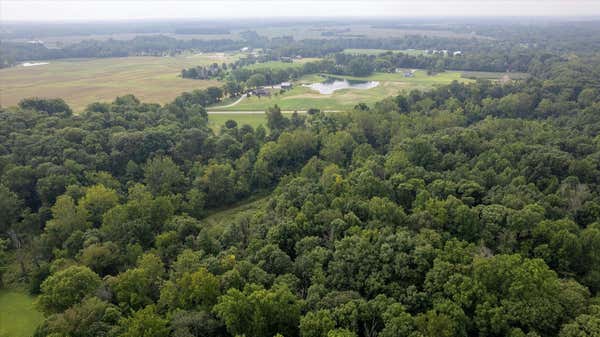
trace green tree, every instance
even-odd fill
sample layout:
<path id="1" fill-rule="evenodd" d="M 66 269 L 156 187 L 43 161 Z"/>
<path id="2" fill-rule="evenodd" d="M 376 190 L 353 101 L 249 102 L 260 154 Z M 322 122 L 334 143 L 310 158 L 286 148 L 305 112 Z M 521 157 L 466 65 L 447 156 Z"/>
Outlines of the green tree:
<path id="1" fill-rule="evenodd" d="M 72 266 L 57 272 L 48 277 L 41 285 L 41 293 L 38 299 L 39 306 L 44 313 L 48 314 L 61 312 L 73 305 L 80 302 L 83 298 L 94 294 L 101 284 L 100 277 L 87 267 L 81 266 Z"/>
<path id="2" fill-rule="evenodd" d="M 264 75 L 260 73 L 256 73 L 256 74 L 251 75 L 246 82 L 246 86 L 251 88 L 255 88 L 266 85 L 266 79 Z"/>
<path id="3" fill-rule="evenodd" d="M 154 195 L 163 195 L 180 192 L 185 181 L 185 177 L 183 173 L 170 157 L 158 156 L 148 161 L 144 167 L 144 181 Z"/>
<path id="4" fill-rule="evenodd" d="M 47 329 L 50 333 L 62 336 L 70 336 L 77 337 L 92 336 L 96 337 L 106 336 L 117 324 L 121 316 L 120 311 L 115 306 L 110 304 L 95 297 L 89 297 L 69 308 L 63 313 L 50 316 L 46 322 Z"/>
<path id="5" fill-rule="evenodd" d="M 148 253 L 139 258 L 136 268 L 129 269 L 109 281 L 109 283 L 115 293 L 117 303 L 123 308 L 136 310 L 153 303 L 158 300 L 160 292 L 160 286 L 164 272 L 164 265 L 158 256 Z"/>
<path id="6" fill-rule="evenodd" d="M 352 137 L 351 134 L 345 131 L 338 131 L 338 132 L 330 134 L 325 138 L 321 152 L 320 152 L 324 159 L 339 165 L 344 165 L 348 163 L 356 146 L 356 143 Z"/>
<path id="7" fill-rule="evenodd" d="M 134 313 L 132 317 L 123 319 L 120 321 L 120 325 L 124 331 L 119 335 L 122 337 L 165 337 L 169 336 L 170 332 L 168 325 L 168 321 L 157 314 L 154 305 L 150 305 Z"/>
<path id="8" fill-rule="evenodd" d="M 170 308 L 171 310 L 180 309 L 188 310 L 193 309 L 199 309 L 210 310 L 213 305 L 217 303 L 217 298 L 220 294 L 219 288 L 220 284 L 218 279 L 204 268 L 200 268 L 199 270 L 192 273 L 186 272 L 179 278 L 173 281 L 168 281 L 161 289 L 160 303 Z"/>
<path id="9" fill-rule="evenodd" d="M 96 227 L 100 225 L 104 213 L 118 203 L 119 199 L 117 192 L 102 185 L 96 185 L 86 189 L 86 193 L 84 197 L 79 200 L 78 205 L 86 210 L 90 221 Z"/>
<path id="10" fill-rule="evenodd" d="M 47 222 L 44 230 L 43 237 L 45 240 L 48 248 L 55 248 L 62 247 L 63 243 L 67 240 L 72 233 L 78 231 L 84 231 L 90 227 L 87 220 L 88 214 L 86 210 L 75 205 L 75 203 L 71 197 L 65 195 L 59 197 L 51 209 L 53 218 Z"/>
<path id="11" fill-rule="evenodd" d="M 12 192 L 4 185 L 0 184 L 0 233 L 7 233 L 10 226 L 16 221 L 21 209 L 22 203 L 17 194 Z"/>
<path id="12" fill-rule="evenodd" d="M 233 288 L 228 290 L 226 294 L 220 297 L 219 302 L 214 308 L 215 313 L 224 321 L 228 332 L 234 335 L 244 334 L 249 337 L 274 336 L 277 332 L 287 336 L 295 336 L 299 325 L 301 304 L 293 294 L 285 287 L 268 290 L 247 288 L 242 292 Z"/>
<path id="13" fill-rule="evenodd" d="M 347 329 L 333 329 L 335 330 L 330 330 L 327 335 L 327 337 L 357 337 L 357 334 L 354 332 Z"/>
<path id="14" fill-rule="evenodd" d="M 328 310 L 321 310 L 314 312 L 309 312 L 301 318 L 300 323 L 300 335 L 303 337 L 327 337 L 328 331 L 335 329 L 335 322 L 331 314 Z"/>
<path id="15" fill-rule="evenodd" d="M 230 164 L 226 163 L 227 164 L 210 163 L 205 169 L 203 175 L 196 179 L 195 185 L 206 194 L 206 203 L 211 206 L 217 206 L 233 202 L 235 199 L 235 172 Z"/>

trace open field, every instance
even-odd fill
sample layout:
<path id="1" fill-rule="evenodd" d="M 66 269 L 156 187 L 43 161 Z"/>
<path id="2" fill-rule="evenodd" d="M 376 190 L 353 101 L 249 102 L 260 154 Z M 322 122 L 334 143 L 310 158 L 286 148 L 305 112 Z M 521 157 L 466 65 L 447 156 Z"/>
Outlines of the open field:
<path id="1" fill-rule="evenodd" d="M 362 55 L 376 55 L 391 51 L 399 53 L 398 52 L 410 55 L 427 55 L 424 50 L 411 49 L 399 50 L 376 49 L 346 49 L 342 52 L 349 54 Z"/>
<path id="2" fill-rule="evenodd" d="M 0 70 L 0 106 L 11 106 L 17 104 L 21 99 L 34 96 L 45 97 L 62 97 L 76 111 L 82 110 L 87 104 L 98 101 L 112 101 L 116 97 L 131 93 L 146 102 L 167 103 L 182 92 L 221 84 L 217 81 L 185 79 L 178 76 L 183 68 L 216 62 L 230 62 L 240 56 L 232 54 L 214 53 L 171 57 L 129 57 L 119 58 L 54 60 L 45 65 L 27 67 L 19 66 Z"/>
<path id="3" fill-rule="evenodd" d="M 210 54 L 186 54 L 175 57 L 136 57 L 93 59 L 73 59 L 52 61 L 43 65 L 27 67 L 19 66 L 0 70 L 0 106 L 11 106 L 17 104 L 21 99 L 34 96 L 63 98 L 77 112 L 83 110 L 87 104 L 99 101 L 109 102 L 118 96 L 130 93 L 135 95 L 144 102 L 167 103 L 185 91 L 221 85 L 218 80 L 200 80 L 184 79 L 178 76 L 182 68 L 217 62 L 230 62 L 238 58 L 241 54 L 208 53 Z M 266 107 L 277 104 L 284 110 L 291 111 L 295 110 L 304 111 L 310 108 L 316 108 L 324 110 L 342 110 L 351 108 L 361 102 L 372 104 L 386 97 L 414 89 L 426 90 L 438 85 L 448 84 L 454 80 L 468 82 L 478 78 L 501 79 L 505 73 L 468 72 L 448 71 L 429 77 L 425 71 L 417 70 L 413 78 L 405 78 L 402 73 L 376 73 L 367 77 L 343 76 L 349 80 L 380 81 L 377 87 L 367 90 L 343 89 L 328 95 L 321 94 L 299 84 L 324 81 L 324 77 L 316 74 L 302 77 L 291 90 L 282 94 L 277 93 L 268 98 L 249 97 L 230 107 L 211 107 L 210 111 L 264 111 Z M 275 61 L 249 66 L 256 68 L 268 67 L 274 69 L 299 66 L 304 63 L 315 59 L 306 58 L 289 63 Z M 526 74 L 510 73 L 512 79 L 522 79 Z M 236 100 L 227 100 L 220 105 L 228 105 Z M 251 118 L 247 116 L 235 116 L 240 119 Z M 366 50 L 373 53 L 377 50 Z"/>
<path id="4" fill-rule="evenodd" d="M 31 337 L 35 329 L 43 320 L 43 315 L 34 308 L 34 298 L 22 292 L 15 290 L 0 290 L 0 337 Z"/>
<path id="5" fill-rule="evenodd" d="M 507 73 L 501 72 L 493 72 L 471 71 L 462 71 L 462 78 L 477 79 L 482 79 L 497 80 L 501 79 L 505 76 L 508 76 L 509 79 L 516 80 L 527 79 L 530 75 L 526 73 L 516 72 Z"/>
<path id="6" fill-rule="evenodd" d="M 337 24 L 318 23 L 314 25 L 281 25 L 265 27 L 258 27 L 254 30 L 260 35 L 266 36 L 270 38 L 285 36 L 293 36 L 296 40 L 307 39 L 328 39 L 338 37 L 345 37 L 349 38 L 353 37 L 384 38 L 397 38 L 414 35 L 455 38 L 477 38 L 488 39 L 490 38 L 468 33 L 459 33 L 448 30 L 431 29 L 425 25 L 420 29 L 405 27 L 375 27 L 370 24 Z M 322 35 L 329 32 L 334 35 Z M 241 31 L 232 32 L 232 35 Z"/>
<path id="7" fill-rule="evenodd" d="M 293 62 L 272 61 L 260 63 L 251 64 L 246 67 L 248 69 L 263 69 L 268 68 L 274 70 L 283 69 L 296 68 L 300 67 L 305 63 L 320 60 L 317 58 L 302 58 L 300 59 L 294 59 Z"/>
<path id="8" fill-rule="evenodd" d="M 338 90 L 331 94 L 321 94 L 309 88 L 301 86 L 302 83 L 307 83 L 323 81 L 324 77 L 317 75 L 310 75 L 303 77 L 298 81 L 293 89 L 281 94 L 277 93 L 269 97 L 249 97 L 234 106 L 223 108 L 215 107 L 210 110 L 217 111 L 245 111 L 264 110 L 269 106 L 277 105 L 283 110 L 294 110 L 305 111 L 310 108 L 315 108 L 323 110 L 339 110 L 350 109 L 359 103 L 373 104 L 387 97 L 397 95 L 401 92 L 416 89 L 426 90 L 438 85 L 448 84 L 455 80 L 462 82 L 468 82 L 473 80 L 461 78 L 461 72 L 445 72 L 432 76 L 428 76 L 425 71 L 417 70 L 413 78 L 405 78 L 403 73 L 375 73 L 371 76 L 363 77 L 342 76 L 346 79 L 368 81 L 380 81 L 379 86 L 366 90 L 348 89 Z"/>

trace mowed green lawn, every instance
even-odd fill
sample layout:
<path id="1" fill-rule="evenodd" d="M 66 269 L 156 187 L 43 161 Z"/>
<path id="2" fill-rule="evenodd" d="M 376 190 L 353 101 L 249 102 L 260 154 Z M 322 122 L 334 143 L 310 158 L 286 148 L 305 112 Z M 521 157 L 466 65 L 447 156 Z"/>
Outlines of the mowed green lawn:
<path id="1" fill-rule="evenodd" d="M 218 133 L 221 128 L 227 120 L 232 120 L 236 121 L 239 127 L 245 124 L 252 126 L 255 130 L 260 124 L 268 131 L 266 114 L 262 111 L 257 111 L 253 113 L 238 113 L 232 112 L 212 113 L 208 115 L 209 124 L 215 133 Z M 290 117 L 291 113 L 287 112 L 283 112 L 284 116 Z"/>
<path id="2" fill-rule="evenodd" d="M 183 92 L 213 86 L 219 86 L 223 84 L 213 80 L 202 80 L 184 79 L 179 76 L 182 69 L 204 64 L 230 62 L 240 56 L 236 54 L 213 53 L 170 57 L 131 57 L 115 58 L 51 60 L 49 64 L 29 67 L 17 66 L 0 70 L 0 106 L 15 106 L 21 99 L 33 96 L 55 98 L 62 98 L 76 111 L 81 111 L 90 103 L 100 101 L 111 102 L 115 97 L 132 93 L 144 102 L 167 103 Z"/>
<path id="3" fill-rule="evenodd" d="M 430 76 L 425 71 L 417 70 L 414 77 L 405 78 L 403 73 L 375 73 L 371 76 L 363 77 L 342 76 L 348 80 L 380 81 L 378 86 L 369 90 L 349 89 L 338 90 L 331 94 L 322 94 L 300 84 L 324 81 L 322 76 L 311 75 L 302 78 L 296 82 L 294 88 L 282 94 L 276 92 L 270 97 L 248 97 L 236 105 L 224 108 L 215 107 L 208 110 L 221 111 L 263 111 L 268 107 L 277 104 L 282 110 L 291 111 L 305 111 L 311 108 L 334 111 L 350 109 L 359 103 L 365 103 L 371 105 L 387 97 L 394 96 L 413 89 L 427 90 L 438 85 L 448 84 L 455 80 L 461 82 L 469 82 L 474 80 L 462 78 L 460 72 L 446 72 Z"/>
<path id="4" fill-rule="evenodd" d="M 247 124 L 255 128 L 262 124 L 267 129 L 267 123 L 266 114 L 259 111 L 255 113 L 220 113 L 216 114 L 212 113 L 208 115 L 209 117 L 209 124 L 213 131 L 218 132 L 225 122 L 229 120 L 234 120 L 238 123 L 238 127 Z"/>
<path id="5" fill-rule="evenodd" d="M 43 315 L 34 308 L 34 298 L 22 292 L 15 290 L 0 290 L 0 337 L 31 337 L 37 326 L 43 322 Z"/>

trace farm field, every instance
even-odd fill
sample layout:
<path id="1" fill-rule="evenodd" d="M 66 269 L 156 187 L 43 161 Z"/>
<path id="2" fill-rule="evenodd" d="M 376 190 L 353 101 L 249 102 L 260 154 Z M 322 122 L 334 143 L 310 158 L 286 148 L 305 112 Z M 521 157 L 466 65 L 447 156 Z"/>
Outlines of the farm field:
<path id="1" fill-rule="evenodd" d="M 167 103 L 182 92 L 221 84 L 217 81 L 184 79 L 178 76 L 182 68 L 217 62 L 230 62 L 238 58 L 238 54 L 213 53 L 209 54 L 184 55 L 175 57 L 129 57 L 119 58 L 54 60 L 44 65 L 27 67 L 17 66 L 0 70 L 0 106 L 11 106 L 17 104 L 21 99 L 34 96 L 51 98 L 58 97 L 62 98 L 76 111 L 80 111 L 90 103 L 100 101 L 112 101 L 116 97 L 131 93 L 144 102 Z"/>
<path id="2" fill-rule="evenodd" d="M 261 111 L 276 104 L 283 110 L 291 111 L 295 110 L 304 111 L 310 108 L 315 108 L 323 110 L 339 110 L 350 109 L 360 102 L 372 105 L 386 97 L 397 95 L 402 91 L 408 91 L 414 89 L 426 90 L 438 85 L 448 84 L 455 80 L 462 82 L 469 82 L 473 80 L 461 78 L 461 72 L 445 72 L 432 76 L 428 76 L 425 71 L 417 70 L 413 78 L 405 78 L 403 73 L 376 73 L 370 76 L 362 77 L 342 76 L 348 80 L 379 81 L 379 86 L 366 90 L 348 89 L 338 90 L 331 94 L 321 94 L 300 84 L 323 81 L 325 77 L 316 75 L 309 75 L 301 78 L 293 89 L 281 94 L 274 94 L 270 97 L 249 97 L 234 106 L 223 108 L 216 107 L 209 109 L 216 111 Z"/>
<path id="3" fill-rule="evenodd" d="M 33 297 L 16 290 L 2 290 L 0 293 L 0 337 L 31 337 L 35 329 L 43 320 L 43 315 L 35 309 Z"/>

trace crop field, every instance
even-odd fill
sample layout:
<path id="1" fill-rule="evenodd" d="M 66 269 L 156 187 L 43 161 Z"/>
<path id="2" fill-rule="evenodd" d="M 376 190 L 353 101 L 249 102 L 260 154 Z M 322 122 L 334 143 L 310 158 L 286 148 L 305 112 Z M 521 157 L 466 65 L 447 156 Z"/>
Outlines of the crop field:
<path id="1" fill-rule="evenodd" d="M 0 293 L 0 337 L 31 337 L 35 329 L 43 320 L 42 314 L 35 309 L 34 302 L 34 298 L 22 292 L 14 290 L 2 290 Z"/>
<path id="2" fill-rule="evenodd" d="M 331 94 L 321 94 L 300 84 L 324 81 L 324 77 L 316 75 L 310 75 L 303 77 L 298 81 L 293 89 L 282 94 L 276 93 L 269 97 L 248 97 L 236 105 L 224 108 L 215 107 L 209 110 L 234 111 L 261 111 L 276 104 L 283 110 L 290 111 L 296 110 L 305 111 L 310 108 L 333 111 L 353 108 L 357 103 L 364 103 L 371 105 L 387 97 L 397 95 L 403 91 L 409 91 L 413 89 L 427 90 L 437 85 L 448 84 L 455 80 L 462 82 L 469 82 L 473 80 L 461 78 L 461 72 L 446 72 L 430 76 L 425 71 L 417 70 L 413 78 L 405 78 L 403 73 L 378 73 L 365 77 L 343 76 L 348 80 L 380 81 L 378 86 L 369 90 L 348 89 L 338 90 Z"/>
<path id="3" fill-rule="evenodd" d="M 74 59 L 50 61 L 49 64 L 28 67 L 18 66 L 0 70 L 0 106 L 11 106 L 17 104 L 21 99 L 34 96 L 51 98 L 58 97 L 62 98 L 76 111 L 81 111 L 90 103 L 100 101 L 112 101 L 116 97 L 131 93 L 144 102 L 166 103 L 185 91 L 219 85 L 219 81 L 184 79 L 179 77 L 180 71 L 184 68 L 216 62 L 230 62 L 240 56 L 236 54 L 213 53 L 208 54 L 185 55 L 174 57 L 135 57 L 92 59 Z"/>

